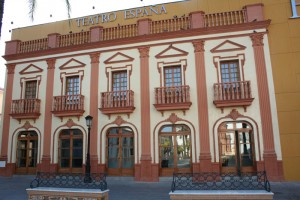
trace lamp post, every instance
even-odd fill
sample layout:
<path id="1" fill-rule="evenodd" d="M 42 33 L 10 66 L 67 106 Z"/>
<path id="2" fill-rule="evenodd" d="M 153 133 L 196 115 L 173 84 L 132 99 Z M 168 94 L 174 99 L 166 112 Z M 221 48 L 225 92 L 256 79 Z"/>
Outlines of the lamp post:
<path id="1" fill-rule="evenodd" d="M 86 158 L 86 164 L 85 175 L 84 182 L 87 183 L 91 183 L 92 181 L 91 175 L 90 172 L 91 167 L 90 164 L 90 130 L 92 125 L 92 121 L 93 117 L 89 115 L 85 117 L 86 121 L 86 124 L 88 128 L 88 150 Z"/>

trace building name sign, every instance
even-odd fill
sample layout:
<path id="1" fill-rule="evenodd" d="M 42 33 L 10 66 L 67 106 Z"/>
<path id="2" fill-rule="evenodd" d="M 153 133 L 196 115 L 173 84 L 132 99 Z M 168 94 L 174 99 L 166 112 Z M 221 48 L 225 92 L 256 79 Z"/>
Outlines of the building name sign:
<path id="1" fill-rule="evenodd" d="M 163 5 L 158 5 L 150 6 L 139 8 L 130 9 L 122 11 L 123 18 L 126 20 L 127 19 L 140 18 L 142 17 L 156 15 L 167 14 L 167 10 L 165 6 L 162 4 Z M 75 19 L 76 23 L 78 27 L 85 26 L 90 26 L 98 24 L 113 22 L 117 20 L 117 12 L 109 12 L 111 13 L 106 13 L 89 16 Z"/>
<path id="2" fill-rule="evenodd" d="M 289 18 L 300 18 L 300 16 L 298 14 L 297 10 L 297 6 L 300 6 L 300 3 L 297 3 L 296 0 L 291 0 L 292 14 L 293 16 Z"/>

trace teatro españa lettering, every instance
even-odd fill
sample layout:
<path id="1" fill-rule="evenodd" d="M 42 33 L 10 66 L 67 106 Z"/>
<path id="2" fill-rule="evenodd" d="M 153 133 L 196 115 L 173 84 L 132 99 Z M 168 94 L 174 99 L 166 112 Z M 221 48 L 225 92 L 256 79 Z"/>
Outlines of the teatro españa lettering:
<path id="1" fill-rule="evenodd" d="M 167 10 L 163 3 L 160 5 L 150 6 L 125 10 L 121 11 L 123 16 L 125 20 L 128 19 L 138 18 L 148 16 L 156 15 L 167 14 Z M 90 26 L 102 23 L 107 23 L 112 22 L 117 20 L 118 14 L 117 12 L 111 12 L 109 13 L 105 13 L 89 16 L 79 18 L 75 19 L 76 23 L 78 27 L 85 26 Z"/>

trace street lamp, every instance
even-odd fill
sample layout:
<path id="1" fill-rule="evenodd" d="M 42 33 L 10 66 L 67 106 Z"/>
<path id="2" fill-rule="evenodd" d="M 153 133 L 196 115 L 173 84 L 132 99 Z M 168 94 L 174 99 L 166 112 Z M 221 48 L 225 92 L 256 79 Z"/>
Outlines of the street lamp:
<path id="1" fill-rule="evenodd" d="M 86 124 L 88 128 L 88 150 L 86 158 L 86 164 L 85 175 L 84 182 L 87 183 L 91 183 L 92 181 L 90 170 L 91 169 L 90 162 L 90 130 L 92 125 L 92 121 L 93 117 L 89 115 L 85 117 L 86 121 Z"/>

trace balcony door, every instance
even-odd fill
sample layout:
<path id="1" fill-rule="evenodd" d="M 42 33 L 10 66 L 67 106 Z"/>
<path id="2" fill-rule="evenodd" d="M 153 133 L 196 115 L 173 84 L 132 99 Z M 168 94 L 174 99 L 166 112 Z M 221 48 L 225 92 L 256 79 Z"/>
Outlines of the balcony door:
<path id="1" fill-rule="evenodd" d="M 219 140 L 220 162 L 221 172 L 235 172 L 238 174 L 242 172 L 251 172 L 256 170 L 255 164 L 254 145 L 253 132 L 252 127 L 249 123 L 245 122 L 225 122 L 219 126 Z"/>
<path id="2" fill-rule="evenodd" d="M 38 151 L 38 136 L 36 132 L 34 131 L 25 131 L 20 133 L 19 133 L 18 137 L 17 146 L 17 151 L 16 168 L 16 172 L 22 174 L 35 174 L 36 172 L 37 159 Z"/>
<path id="3" fill-rule="evenodd" d="M 72 108 L 72 110 L 76 109 L 77 106 L 78 108 L 80 101 L 79 103 L 80 96 L 79 98 L 80 92 L 80 83 L 79 76 L 71 76 L 66 78 L 66 98 L 66 107 L 68 107 Z"/>
<path id="4" fill-rule="evenodd" d="M 106 159 L 108 175 L 115 176 L 133 176 L 134 174 L 134 134 L 131 128 L 125 127 L 121 127 L 119 128 L 113 128 L 109 129 L 107 133 L 106 150 Z"/>
<path id="5" fill-rule="evenodd" d="M 113 99 L 112 99 L 114 107 L 116 107 L 125 106 L 127 98 L 126 94 L 127 86 L 127 71 L 117 71 L 112 73 L 112 83 Z"/>
<path id="6" fill-rule="evenodd" d="M 228 61 L 223 61 L 220 63 L 221 69 L 221 80 L 223 84 L 223 91 L 224 99 L 237 99 L 237 97 L 241 96 L 240 81 L 241 81 L 240 77 L 239 62 L 238 60 L 232 60 Z"/>
<path id="7" fill-rule="evenodd" d="M 159 153 L 160 161 L 160 176 L 172 176 L 173 172 L 192 172 L 191 166 L 192 162 L 191 143 L 191 132 L 189 128 L 185 125 L 168 125 L 161 128 L 159 135 Z"/>
<path id="8" fill-rule="evenodd" d="M 25 99 L 23 107 L 24 111 L 24 113 L 31 113 L 36 112 L 36 106 L 37 90 L 37 81 L 35 80 L 31 81 L 26 81 L 25 88 L 25 92 L 24 99 Z"/>

